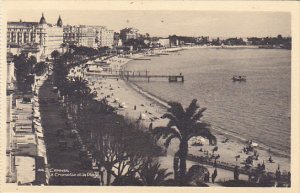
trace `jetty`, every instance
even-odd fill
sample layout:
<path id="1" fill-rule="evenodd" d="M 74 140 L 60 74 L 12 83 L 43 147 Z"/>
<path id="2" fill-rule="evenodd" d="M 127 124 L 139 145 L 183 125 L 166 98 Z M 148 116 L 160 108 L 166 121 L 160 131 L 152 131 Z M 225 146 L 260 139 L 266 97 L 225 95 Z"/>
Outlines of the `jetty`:
<path id="1" fill-rule="evenodd" d="M 147 71 L 118 71 L 107 73 L 103 74 L 105 73 L 89 72 L 85 73 L 86 76 L 91 78 L 115 78 L 126 79 L 127 81 L 130 79 L 143 79 L 149 82 L 151 81 L 149 80 L 168 80 L 168 82 L 179 82 L 183 83 L 185 79 L 184 80 L 184 76 L 180 73 L 179 75 L 158 75 L 150 74 L 149 71 L 145 70 Z"/>

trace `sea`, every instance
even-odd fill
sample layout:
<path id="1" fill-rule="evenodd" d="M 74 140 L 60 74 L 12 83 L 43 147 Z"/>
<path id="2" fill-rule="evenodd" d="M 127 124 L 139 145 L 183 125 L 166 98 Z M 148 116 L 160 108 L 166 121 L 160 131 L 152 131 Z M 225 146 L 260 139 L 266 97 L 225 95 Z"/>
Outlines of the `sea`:
<path id="1" fill-rule="evenodd" d="M 285 157 L 290 157 L 291 141 L 291 51 L 280 49 L 230 49 L 202 48 L 184 50 L 157 57 L 146 57 L 152 60 L 132 60 L 126 66 L 126 70 L 145 71 L 149 74 L 156 75 L 184 75 L 185 82 L 169 83 L 167 79 L 150 79 L 149 82 L 144 79 L 131 79 L 130 81 L 140 87 L 145 91 L 165 101 L 176 101 L 181 103 L 184 107 L 188 106 L 192 99 L 197 99 L 200 107 L 207 107 L 203 118 L 210 123 L 215 130 L 228 134 L 243 140 L 252 140 L 260 146 Z M 231 81 L 234 75 L 246 76 L 246 82 Z"/>

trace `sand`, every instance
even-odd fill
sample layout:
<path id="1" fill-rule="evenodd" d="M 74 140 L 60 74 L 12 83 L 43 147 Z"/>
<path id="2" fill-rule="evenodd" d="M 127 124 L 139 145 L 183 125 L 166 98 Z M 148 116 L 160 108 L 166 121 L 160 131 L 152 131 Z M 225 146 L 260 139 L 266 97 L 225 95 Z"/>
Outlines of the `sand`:
<path id="1" fill-rule="evenodd" d="M 124 80 L 118 79 L 110 79 L 89 80 L 90 87 L 97 92 L 97 99 L 102 100 L 105 96 L 111 106 L 118 108 L 117 113 L 130 118 L 135 121 L 142 123 L 147 129 L 152 122 L 153 128 L 157 126 L 163 126 L 167 124 L 168 120 L 160 118 L 167 110 L 167 104 L 154 97 L 150 94 L 144 91 L 133 84 Z M 251 153 L 248 155 L 241 151 L 247 142 L 243 142 L 236 139 L 223 133 L 212 130 L 212 132 L 216 135 L 218 142 L 218 151 L 215 152 L 215 155 L 220 155 L 219 161 L 234 164 L 242 167 L 245 160 Z M 290 171 L 290 158 L 274 155 L 266 150 L 258 148 L 259 158 L 258 160 L 254 160 L 253 165 L 255 167 L 259 164 L 265 163 L 266 169 L 269 172 L 275 172 L 279 165 L 281 171 Z M 168 168 L 172 171 L 173 156 L 178 148 L 178 141 L 174 140 L 171 144 L 167 152 L 168 156 L 160 158 L 162 165 Z M 213 146 L 208 145 L 206 140 L 202 146 L 191 146 L 191 142 L 189 148 L 189 154 L 200 156 L 205 154 L 199 151 L 201 147 L 203 150 L 208 150 L 209 154 L 212 154 Z M 114 72 L 120 69 L 131 59 L 118 57 L 114 57 L 108 60 L 110 61 Z M 217 180 L 222 180 L 230 178 L 232 179 L 233 175 L 231 171 L 224 171 L 217 177 Z M 275 163 L 269 163 L 268 159 L 271 155 Z M 191 162 L 187 162 L 189 167 L 196 163 Z M 226 138 L 230 139 L 226 143 L 222 143 Z M 235 156 L 239 155 L 241 157 L 236 160 Z M 142 55 L 135 55 L 134 57 L 142 57 Z"/>

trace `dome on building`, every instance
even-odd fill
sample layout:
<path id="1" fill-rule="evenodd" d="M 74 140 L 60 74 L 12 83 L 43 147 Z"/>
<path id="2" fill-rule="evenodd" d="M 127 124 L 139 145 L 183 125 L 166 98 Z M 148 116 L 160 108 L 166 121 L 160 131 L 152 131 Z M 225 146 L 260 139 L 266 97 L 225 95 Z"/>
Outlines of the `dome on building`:
<path id="1" fill-rule="evenodd" d="M 63 25 L 62 20 L 60 15 L 57 22 L 57 26 L 60 27 L 64 26 Z"/>
<path id="2" fill-rule="evenodd" d="M 40 20 L 39 24 L 46 24 L 46 21 L 44 17 L 44 14 L 42 12 L 42 16 Z"/>

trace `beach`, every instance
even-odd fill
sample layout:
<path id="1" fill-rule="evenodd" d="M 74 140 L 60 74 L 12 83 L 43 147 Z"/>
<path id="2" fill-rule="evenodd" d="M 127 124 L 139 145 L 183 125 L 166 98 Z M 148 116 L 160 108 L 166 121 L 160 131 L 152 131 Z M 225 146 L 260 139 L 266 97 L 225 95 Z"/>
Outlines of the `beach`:
<path id="1" fill-rule="evenodd" d="M 109 104 L 117 109 L 117 113 L 126 117 L 138 123 L 142 123 L 147 129 L 152 122 L 152 127 L 163 126 L 167 124 L 168 120 L 160 118 L 167 111 L 168 105 L 163 101 L 148 93 L 129 81 L 119 79 L 101 78 L 97 78 L 93 80 L 90 79 L 89 82 L 91 89 L 97 92 L 97 99 L 100 100 L 106 98 Z M 242 151 L 247 143 L 228 134 L 212 129 L 212 132 L 216 135 L 218 142 L 218 149 L 213 155 L 220 155 L 219 162 L 227 163 L 231 165 L 236 165 L 241 167 L 245 166 L 244 162 L 251 153 L 247 154 Z M 259 164 L 265 164 L 266 171 L 274 173 L 279 166 L 282 173 L 290 172 L 290 158 L 282 156 L 276 155 L 261 147 L 257 143 L 258 147 L 255 148 L 259 154 L 258 159 L 253 161 L 253 167 L 255 167 Z M 159 158 L 162 166 L 167 168 L 172 172 L 173 155 L 178 149 L 178 141 L 174 140 L 168 149 L 167 156 L 161 157 Z M 208 151 L 208 155 L 212 157 L 212 149 L 215 147 L 208 145 L 207 141 L 204 142 L 202 146 L 192 146 L 193 140 L 190 141 L 189 148 L 189 154 L 196 156 L 205 156 L 204 152 Z M 118 71 L 119 69 L 123 68 L 130 59 L 128 58 L 114 57 L 109 59 L 113 71 Z M 232 171 L 224 171 L 217 177 L 217 181 L 227 179 L 233 176 Z M 187 164 L 188 168 L 196 162 L 189 162 Z M 272 163 L 268 162 L 271 155 Z M 162 141 L 160 145 L 164 145 Z M 245 176 L 241 178 L 247 178 Z M 140 55 L 136 57 L 141 57 Z"/>

